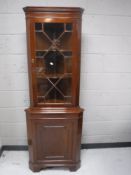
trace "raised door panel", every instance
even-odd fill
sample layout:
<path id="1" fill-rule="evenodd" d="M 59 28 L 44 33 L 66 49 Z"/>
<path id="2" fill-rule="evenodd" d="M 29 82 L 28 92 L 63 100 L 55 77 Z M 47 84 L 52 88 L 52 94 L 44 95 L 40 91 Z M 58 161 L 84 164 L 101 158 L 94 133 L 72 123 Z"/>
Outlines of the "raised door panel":
<path id="1" fill-rule="evenodd" d="M 72 147 L 73 149 L 73 136 L 75 124 L 75 121 L 71 120 L 63 119 L 53 119 L 45 120 L 47 119 L 42 119 L 40 120 L 32 120 L 34 136 L 33 140 L 35 151 L 35 159 L 38 161 L 42 161 L 42 160 L 46 161 L 53 160 L 72 160 L 73 152 Z"/>

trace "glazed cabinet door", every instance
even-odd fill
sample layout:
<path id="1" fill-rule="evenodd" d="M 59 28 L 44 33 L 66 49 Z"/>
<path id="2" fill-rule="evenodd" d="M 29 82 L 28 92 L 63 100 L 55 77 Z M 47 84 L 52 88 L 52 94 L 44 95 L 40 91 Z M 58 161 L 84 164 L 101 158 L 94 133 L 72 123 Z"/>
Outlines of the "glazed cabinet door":
<path id="1" fill-rule="evenodd" d="M 72 41 L 72 24 L 70 23 L 56 23 L 50 22 L 52 23 L 35 23 L 35 37 L 36 67 L 37 99 L 38 103 L 53 104 L 71 103 L 72 92 L 71 87 L 72 89 L 72 72 L 71 68 L 72 64 L 71 61 L 72 53 L 72 49 L 71 45 Z"/>
<path id="2" fill-rule="evenodd" d="M 31 66 L 32 82 L 33 92 L 32 90 L 35 106 L 71 106 L 76 103 L 76 99 L 78 95 L 76 97 L 76 91 L 78 90 L 79 74 L 79 55 L 80 55 L 78 47 L 78 30 L 77 32 L 78 25 L 77 21 L 71 21 L 66 20 L 56 21 L 52 19 L 51 22 L 47 22 L 46 17 L 42 22 L 32 21 L 31 26 L 32 31 L 30 35 L 31 39 Z"/>
<path id="3" fill-rule="evenodd" d="M 75 136 L 74 134 L 76 133 L 76 121 L 71 119 L 57 119 L 51 118 L 49 119 L 35 119 L 31 120 L 32 134 L 32 142 L 34 150 L 34 159 L 37 161 L 41 161 L 43 160 L 49 162 L 47 161 L 54 160 L 59 160 L 68 161 L 73 159 L 73 147 Z"/>

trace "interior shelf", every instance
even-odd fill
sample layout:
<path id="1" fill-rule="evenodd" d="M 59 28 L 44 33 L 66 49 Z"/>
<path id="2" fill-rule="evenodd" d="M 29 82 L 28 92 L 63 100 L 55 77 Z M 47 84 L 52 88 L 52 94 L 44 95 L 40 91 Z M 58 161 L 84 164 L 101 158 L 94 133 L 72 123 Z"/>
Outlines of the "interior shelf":
<path id="1" fill-rule="evenodd" d="M 60 100 L 56 99 L 58 100 L 55 99 L 51 99 L 53 100 L 47 100 L 44 102 L 43 103 L 50 104 L 55 104 L 53 103 L 58 104 L 71 104 L 71 101 Z M 37 97 L 40 98 L 41 98 L 41 99 L 45 97 L 40 96 L 42 97 Z M 41 103 L 40 101 L 41 105 L 42 105 L 42 101 Z M 70 96 L 70 98 L 71 98 L 71 97 Z M 38 103 L 39 103 L 39 102 L 38 101 Z"/>
<path id="2" fill-rule="evenodd" d="M 65 78 L 72 77 L 72 73 L 59 74 L 55 74 L 51 75 L 52 74 L 45 74 L 47 75 L 40 73 L 42 74 L 37 75 L 37 78 L 55 78 L 53 79 L 60 78 Z"/>

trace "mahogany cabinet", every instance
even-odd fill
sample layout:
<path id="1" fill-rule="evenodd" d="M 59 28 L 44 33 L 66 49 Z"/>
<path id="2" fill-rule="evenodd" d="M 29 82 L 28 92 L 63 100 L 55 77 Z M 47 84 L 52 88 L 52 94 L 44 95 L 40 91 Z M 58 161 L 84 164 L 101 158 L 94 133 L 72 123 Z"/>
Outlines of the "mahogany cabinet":
<path id="1" fill-rule="evenodd" d="M 83 9 L 79 8 L 55 7 L 25 7 L 24 9 L 26 17 L 27 35 L 28 66 L 30 95 L 30 107 L 26 109 L 27 127 L 28 134 L 29 156 L 30 160 L 29 161 L 30 169 L 37 171 L 47 167 L 60 166 L 67 167 L 72 171 L 77 170 L 80 166 L 80 151 L 83 109 L 79 107 L 79 96 L 80 74 L 80 64 L 81 42 L 81 20 Z"/>

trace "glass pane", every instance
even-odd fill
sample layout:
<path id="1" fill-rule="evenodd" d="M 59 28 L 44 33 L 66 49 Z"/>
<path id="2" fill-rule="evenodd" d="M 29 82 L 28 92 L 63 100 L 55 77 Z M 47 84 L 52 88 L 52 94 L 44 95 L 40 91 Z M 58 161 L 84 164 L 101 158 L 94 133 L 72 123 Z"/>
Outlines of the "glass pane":
<path id="1" fill-rule="evenodd" d="M 51 88 L 51 84 L 50 83 L 47 79 L 37 78 L 37 83 L 38 95 L 37 93 L 38 102 L 44 102 L 45 100 L 45 96 L 49 88 L 50 89 Z"/>
<path id="2" fill-rule="evenodd" d="M 65 104 L 70 104 L 71 102 L 71 96 L 66 96 L 64 99 Z"/>
<path id="3" fill-rule="evenodd" d="M 63 55 L 62 55 L 58 52 L 56 52 L 52 51 L 48 52 L 44 58 L 45 64 L 45 73 L 48 74 L 60 74 L 64 73 L 64 59 Z"/>
<path id="4" fill-rule="evenodd" d="M 59 46 L 60 44 L 60 49 L 63 50 L 70 51 L 72 46 L 71 38 L 72 34 L 73 33 L 68 32 L 65 32 L 60 39 L 60 43 Z"/>
<path id="5" fill-rule="evenodd" d="M 71 23 L 67 23 L 66 26 L 66 31 L 70 31 L 71 33 L 72 29 L 72 24 Z"/>
<path id="6" fill-rule="evenodd" d="M 72 52 L 70 51 L 64 51 L 62 52 L 64 56 L 65 57 L 72 56 Z"/>
<path id="7" fill-rule="evenodd" d="M 43 58 L 44 56 L 47 52 L 45 51 L 36 51 L 36 57 L 39 58 Z"/>
<path id="8" fill-rule="evenodd" d="M 67 58 L 66 60 L 65 58 L 65 66 L 66 64 L 65 68 L 66 66 L 66 71 L 67 73 L 71 73 L 72 71 L 72 69 L 71 58 Z"/>
<path id="9" fill-rule="evenodd" d="M 40 31 L 38 30 L 42 30 L 42 23 L 36 23 L 35 26 L 35 30 Z"/>
<path id="10" fill-rule="evenodd" d="M 47 35 L 53 40 L 53 39 L 57 39 L 64 31 L 64 23 L 44 23 L 44 30 Z"/>
<path id="11" fill-rule="evenodd" d="M 67 78 L 60 79 L 62 80 L 58 82 L 60 83 L 57 84 L 57 86 L 62 93 L 65 95 L 63 96 L 71 96 L 71 87 L 72 81 L 71 83 L 72 79 L 69 77 Z"/>
<path id="12" fill-rule="evenodd" d="M 64 98 L 61 93 L 58 92 L 57 89 L 53 88 L 50 92 L 46 97 L 46 98 L 45 102 L 48 103 L 63 103 L 64 99 Z"/>
<path id="13" fill-rule="evenodd" d="M 36 50 L 48 50 L 51 45 L 51 43 L 45 35 L 41 32 L 36 32 Z"/>

